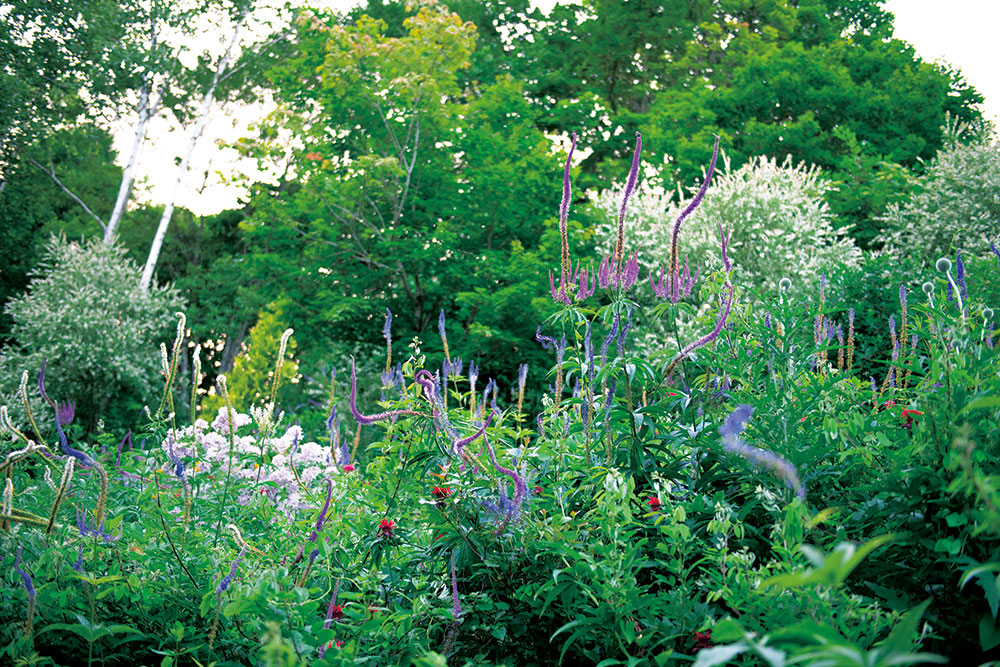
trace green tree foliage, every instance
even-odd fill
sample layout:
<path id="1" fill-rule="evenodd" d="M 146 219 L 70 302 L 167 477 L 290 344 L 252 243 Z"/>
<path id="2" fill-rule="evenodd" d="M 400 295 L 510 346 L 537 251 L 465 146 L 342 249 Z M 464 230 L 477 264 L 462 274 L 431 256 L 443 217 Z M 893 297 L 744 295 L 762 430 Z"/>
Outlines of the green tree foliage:
<path id="1" fill-rule="evenodd" d="M 756 154 L 821 166 L 841 184 L 829 197 L 833 209 L 857 226 L 856 236 L 868 243 L 875 235 L 869 221 L 901 183 L 895 164 L 911 169 L 933 156 L 942 143 L 941 126 L 947 113 L 965 121 L 977 118 L 980 96 L 955 73 L 921 61 L 908 44 L 891 38 L 891 18 L 876 1 L 832 0 L 778 1 L 763 3 L 734 0 L 681 3 L 587 1 L 558 6 L 520 41 L 524 57 L 519 67 L 533 96 L 546 109 L 545 128 L 582 132 L 594 150 L 583 166 L 588 173 L 607 174 L 608 161 L 628 157 L 632 130 L 642 130 L 655 165 L 666 161 L 686 181 L 696 176 L 703 148 L 718 133 L 737 167 Z"/>
<path id="2" fill-rule="evenodd" d="M 321 342 L 378 341 L 383 308 L 394 311 L 394 339 L 405 343 L 415 334 L 435 341 L 439 310 L 447 312 L 453 355 L 471 357 L 522 348 L 552 303 L 541 300 L 548 258 L 557 239 L 545 230 L 553 227 L 559 199 L 560 158 L 550 154 L 548 140 L 535 128 L 535 109 L 525 101 L 521 85 L 503 76 L 468 98 L 459 86 L 459 74 L 467 66 L 474 47 L 475 27 L 433 3 L 405 19 L 405 35 L 391 38 L 384 23 L 364 16 L 350 26 L 304 14 L 298 21 L 297 52 L 268 73 L 282 104 L 258 142 L 247 142 L 244 150 L 263 159 L 291 155 L 282 184 L 259 192 L 252 200 L 253 213 L 243 226 L 252 248 L 247 267 L 267 301 L 287 293 L 301 345 L 317 351 Z M 289 149 L 288 136 L 297 137 L 303 148 Z"/>
<path id="3" fill-rule="evenodd" d="M 95 239 L 79 244 L 53 238 L 47 246 L 44 262 L 32 272 L 28 292 L 7 304 L 7 311 L 14 321 L 11 333 L 14 343 L 0 351 L 0 392 L 6 405 L 21 405 L 13 396 L 23 370 L 34 381 L 45 361 L 47 391 L 54 400 L 75 402 L 77 416 L 92 430 L 99 418 L 110 428 L 131 428 L 136 423 L 143 405 L 156 405 L 163 389 L 158 343 L 172 338 L 176 321 L 175 312 L 184 305 L 175 289 L 158 287 L 142 293 L 138 287 L 139 270 L 120 247 L 104 245 Z"/>
<path id="4" fill-rule="evenodd" d="M 23 160 L 9 173 L 0 197 L 0 302 L 4 303 L 27 288 L 30 270 L 40 259 L 45 239 L 56 233 L 63 233 L 68 239 L 77 240 L 100 233 L 100 225 L 49 175 L 53 172 L 63 185 L 93 210 L 107 211 L 112 206 L 121 171 L 114 163 L 114 152 L 111 147 L 112 139 L 108 133 L 93 126 L 82 126 L 53 132 L 21 152 L 35 161 Z M 0 340 L 6 339 L 12 322 L 5 312 L 0 317 Z"/>

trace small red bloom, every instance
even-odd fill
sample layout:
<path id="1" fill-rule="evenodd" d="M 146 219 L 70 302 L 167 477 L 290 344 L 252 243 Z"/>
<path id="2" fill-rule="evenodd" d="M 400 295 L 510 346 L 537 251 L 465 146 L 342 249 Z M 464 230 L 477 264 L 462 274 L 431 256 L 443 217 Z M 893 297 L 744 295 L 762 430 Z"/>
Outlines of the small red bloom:
<path id="1" fill-rule="evenodd" d="M 322 154 L 315 152 L 310 152 L 305 154 L 305 158 L 312 161 L 318 161 L 322 159 Z"/>
<path id="2" fill-rule="evenodd" d="M 432 491 L 432 496 L 438 500 L 442 500 L 450 496 L 452 492 L 450 488 L 444 487 L 434 487 Z"/>
<path id="3" fill-rule="evenodd" d="M 655 496 L 650 496 L 647 503 L 652 511 L 658 511 L 661 506 L 661 501 Z"/>
<path id="4" fill-rule="evenodd" d="M 694 632 L 695 649 L 698 650 L 713 646 L 711 631 L 710 629 L 703 632 Z"/>
<path id="5" fill-rule="evenodd" d="M 901 415 L 904 420 L 903 427 L 906 428 L 912 435 L 913 417 L 915 415 L 923 415 L 923 413 L 917 410 L 903 409 Z"/>
<path id="6" fill-rule="evenodd" d="M 329 642 L 326 648 L 329 650 L 330 649 L 334 647 L 334 645 L 338 648 L 342 647 L 343 643 L 341 640 L 334 640 L 330 642 Z"/>
<path id="7" fill-rule="evenodd" d="M 383 519 L 379 525 L 379 537 L 393 538 L 394 535 L 393 531 L 396 525 L 393 521 L 387 519 Z"/>
<path id="8" fill-rule="evenodd" d="M 356 467 L 352 464 L 348 464 L 342 467 L 343 472 L 348 473 L 354 472 Z"/>
<path id="9" fill-rule="evenodd" d="M 339 620 L 343 618 L 344 614 L 342 605 L 334 604 L 330 610 L 330 618 L 335 620 Z"/>
<path id="10" fill-rule="evenodd" d="M 534 495 L 541 495 L 543 492 L 543 488 L 540 486 L 536 485 L 533 490 Z"/>

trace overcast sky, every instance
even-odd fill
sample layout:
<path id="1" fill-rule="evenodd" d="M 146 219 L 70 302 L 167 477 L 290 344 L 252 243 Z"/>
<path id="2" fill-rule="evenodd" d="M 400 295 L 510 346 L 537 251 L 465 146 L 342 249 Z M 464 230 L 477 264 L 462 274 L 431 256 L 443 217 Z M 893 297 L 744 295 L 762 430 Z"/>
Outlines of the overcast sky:
<path id="1" fill-rule="evenodd" d="M 996 33 L 1000 20 L 1000 0 L 886 0 L 885 7 L 895 15 L 895 36 L 914 45 L 918 54 L 925 60 L 945 62 L 961 70 L 965 77 L 985 98 L 984 111 L 987 118 L 1000 126 L 1000 48 Z M 252 110 L 230 110 L 229 114 L 216 112 L 199 142 L 177 204 L 200 214 L 209 214 L 237 206 L 245 190 L 232 182 L 232 175 L 239 172 L 254 173 L 253 163 L 239 159 L 234 150 L 219 148 L 219 142 L 232 142 L 248 134 L 248 125 L 258 119 L 260 109 Z M 176 173 L 173 160 L 188 142 L 184 131 L 172 130 L 168 121 L 160 117 L 150 123 L 149 138 L 136 171 L 148 190 L 137 194 L 138 201 L 160 203 L 167 198 Z M 115 148 L 124 155 L 131 146 L 132 128 L 124 124 L 113 129 L 116 136 Z M 360 3 L 354 0 L 327 0 L 321 4 L 345 10 Z M 556 0 L 536 0 L 534 4 L 547 10 Z"/>

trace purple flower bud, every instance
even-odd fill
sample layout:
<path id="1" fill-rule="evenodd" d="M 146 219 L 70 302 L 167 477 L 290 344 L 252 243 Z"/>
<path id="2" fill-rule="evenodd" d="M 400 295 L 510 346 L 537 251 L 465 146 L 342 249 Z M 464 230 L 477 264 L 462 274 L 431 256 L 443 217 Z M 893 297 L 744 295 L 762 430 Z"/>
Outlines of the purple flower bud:
<path id="1" fill-rule="evenodd" d="M 1000 270 L 1000 251 L 994 243 L 990 241 L 989 245 L 992 252 L 997 255 L 998 261 L 998 270 Z"/>
<path id="2" fill-rule="evenodd" d="M 632 319 L 633 315 L 633 306 L 630 305 L 628 312 L 628 320 L 621 328 L 617 341 L 617 352 L 619 357 L 623 357 L 624 355 L 625 346 L 627 335 L 631 328 L 633 323 Z"/>
<path id="3" fill-rule="evenodd" d="M 614 341 L 618 332 L 620 321 L 619 314 L 616 313 L 613 319 L 612 326 L 602 345 L 601 352 L 601 365 L 603 366 L 606 362 L 608 349 L 612 341 Z"/>
<path id="4" fill-rule="evenodd" d="M 357 382 L 355 364 L 353 357 L 351 360 L 351 374 L 352 382 L 349 402 L 351 413 L 359 424 L 365 425 L 369 425 L 382 420 L 393 418 L 403 415 L 418 415 L 419 413 L 415 411 L 407 409 L 388 411 L 368 416 L 361 414 L 358 410 L 356 406 Z"/>
<path id="5" fill-rule="evenodd" d="M 956 281 L 963 299 L 968 299 L 968 294 L 965 278 L 965 268 L 961 256 L 960 251 L 956 249 Z"/>
<path id="6" fill-rule="evenodd" d="M 82 545 L 78 545 L 78 551 L 77 558 L 72 567 L 73 570 L 79 573 L 84 573 L 83 560 Z"/>
<path id="7" fill-rule="evenodd" d="M 556 340 L 549 336 L 543 335 L 541 332 L 541 325 L 539 325 L 535 336 L 536 341 L 542 344 L 543 349 L 552 349 L 556 344 Z"/>
<path id="8" fill-rule="evenodd" d="M 445 312 L 442 308 L 439 313 L 439 317 L 438 326 L 439 334 L 442 338 L 446 338 Z"/>
<path id="9" fill-rule="evenodd" d="M 75 416 L 75 404 L 70 401 L 58 403 L 57 412 L 57 418 L 61 425 L 65 426 L 71 423 Z"/>

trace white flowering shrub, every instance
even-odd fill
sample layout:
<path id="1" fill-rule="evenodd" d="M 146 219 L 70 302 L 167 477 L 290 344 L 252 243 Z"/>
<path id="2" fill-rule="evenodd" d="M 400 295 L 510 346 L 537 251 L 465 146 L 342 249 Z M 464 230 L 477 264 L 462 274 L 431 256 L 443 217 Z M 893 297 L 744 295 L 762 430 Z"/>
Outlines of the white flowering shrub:
<path id="1" fill-rule="evenodd" d="M 815 169 L 758 156 L 734 172 L 724 157 L 722 173 L 716 175 L 702 203 L 682 225 L 679 240 L 681 266 L 689 260 L 692 274 L 699 265 L 703 274 L 722 267 L 719 246 L 719 226 L 732 231 L 729 255 L 737 272 L 737 281 L 758 289 L 775 290 L 780 279 L 787 276 L 798 285 L 817 285 L 819 274 L 836 266 L 855 266 L 861 253 L 843 231 L 834 228 L 834 218 L 823 198 L 833 185 Z M 638 248 L 643 280 L 651 269 L 658 278 L 660 266 L 669 264 L 672 225 L 690 197 L 678 196 L 661 188 L 644 188 L 630 200 L 625 242 L 631 251 Z M 596 199 L 596 205 L 614 221 L 622 193 L 619 187 L 600 193 Z M 607 253 L 614 243 L 616 229 L 610 224 L 599 229 L 599 249 Z"/>
<path id="2" fill-rule="evenodd" d="M 163 390 L 159 343 L 173 338 L 177 321 L 176 312 L 184 303 L 174 288 L 151 286 L 146 292 L 139 288 L 140 269 L 119 246 L 106 246 L 97 239 L 81 245 L 54 238 L 47 245 L 44 260 L 34 271 L 27 293 L 8 302 L 6 310 L 13 319 L 12 336 L 14 343 L 0 352 L 0 396 L 16 415 L 22 402 L 14 396 L 23 371 L 29 372 L 31 397 L 37 398 L 36 382 L 42 365 L 46 361 L 46 387 L 52 400 L 75 402 L 77 419 L 94 423 L 99 416 L 109 426 L 133 424 L 144 404 L 157 405 Z M 52 424 L 53 416 L 36 414 L 44 431 Z"/>
<path id="3" fill-rule="evenodd" d="M 232 453 L 230 443 L 230 424 L 226 407 L 221 407 L 211 423 L 199 418 L 194 425 L 178 430 L 176 440 L 164 439 L 160 446 L 170 461 L 178 460 L 183 463 L 183 475 L 195 496 L 208 495 L 222 497 L 226 478 L 232 461 L 233 489 L 240 489 L 233 497 L 241 505 L 248 505 L 256 494 L 263 495 L 283 514 L 291 520 L 299 510 L 310 506 L 307 492 L 317 480 L 334 479 L 354 471 L 346 441 L 341 443 L 339 437 L 332 443 L 303 442 L 303 431 L 299 425 L 288 426 L 281 434 L 277 424 L 234 411 L 233 420 Z M 275 434 L 266 437 L 261 431 Z M 256 422 L 257 429 L 248 428 Z"/>
<path id="4" fill-rule="evenodd" d="M 908 201 L 890 205 L 881 220 L 885 227 L 878 240 L 893 254 L 914 256 L 925 262 L 932 262 L 941 256 L 950 256 L 954 248 L 979 255 L 989 252 L 984 239 L 996 242 L 1000 233 L 1000 146 L 995 137 L 981 132 L 967 144 L 960 143 L 957 132 L 952 131 L 945 146 L 928 166 L 924 174 L 915 180 L 915 191 Z"/>

